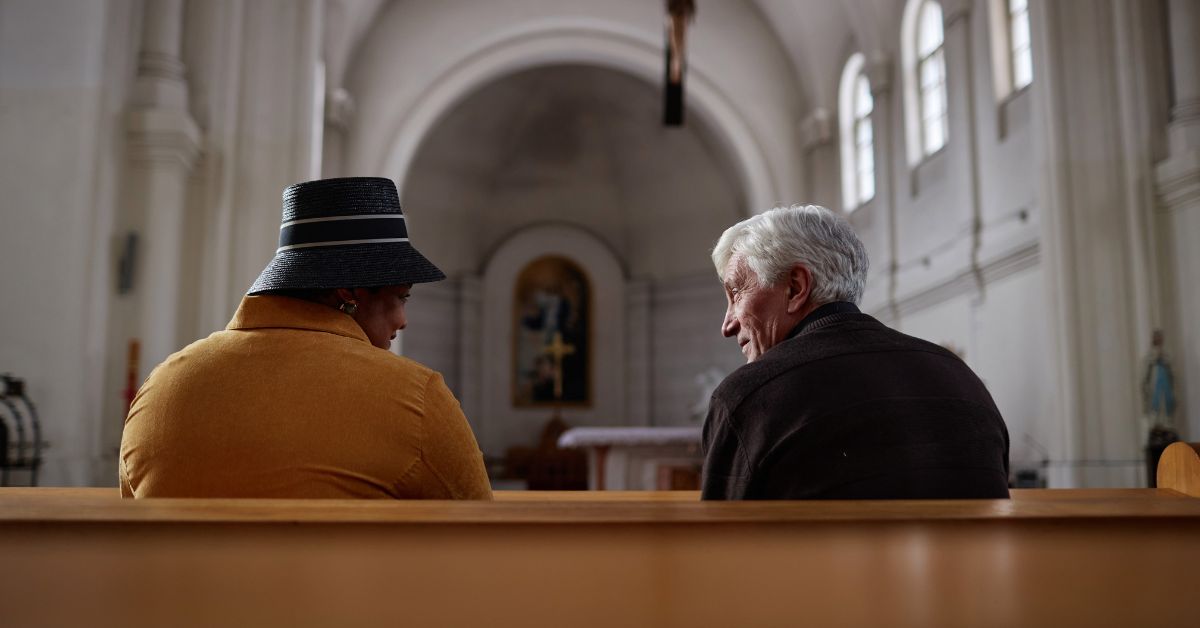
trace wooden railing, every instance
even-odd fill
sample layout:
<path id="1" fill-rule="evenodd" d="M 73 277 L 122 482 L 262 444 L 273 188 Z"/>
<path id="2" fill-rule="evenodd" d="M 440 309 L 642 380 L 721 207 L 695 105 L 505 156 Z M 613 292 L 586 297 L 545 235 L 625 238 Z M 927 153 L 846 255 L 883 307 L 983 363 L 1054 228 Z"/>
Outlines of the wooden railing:
<path id="1" fill-rule="evenodd" d="M 1193 625 L 1196 615 L 1191 605 L 1200 584 L 1200 501 L 1175 489 L 1016 490 L 1011 500 L 701 503 L 694 492 L 622 493 L 498 493 L 495 503 L 266 500 L 120 500 L 114 489 L 0 489 L 0 625 L 7 626 L 720 626 L 1116 626 Z"/>

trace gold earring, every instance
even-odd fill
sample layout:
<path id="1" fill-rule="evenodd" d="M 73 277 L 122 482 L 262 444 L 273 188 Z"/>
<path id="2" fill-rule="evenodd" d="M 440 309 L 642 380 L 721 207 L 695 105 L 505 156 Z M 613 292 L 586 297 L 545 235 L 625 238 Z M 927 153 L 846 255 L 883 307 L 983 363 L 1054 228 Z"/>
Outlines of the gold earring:
<path id="1" fill-rule="evenodd" d="M 342 312 L 348 315 L 352 315 L 356 313 L 358 307 L 356 301 L 343 301 L 338 308 Z"/>

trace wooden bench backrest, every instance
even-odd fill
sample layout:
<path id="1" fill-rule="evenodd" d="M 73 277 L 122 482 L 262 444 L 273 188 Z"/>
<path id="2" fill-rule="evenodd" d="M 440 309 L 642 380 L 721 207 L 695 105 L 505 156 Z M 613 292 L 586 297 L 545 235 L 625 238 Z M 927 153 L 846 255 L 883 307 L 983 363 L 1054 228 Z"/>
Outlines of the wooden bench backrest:
<path id="1" fill-rule="evenodd" d="M 112 489 L 0 489 L 0 605 L 5 626 L 331 626 L 740 626 L 744 625 L 891 626 L 1187 625 L 1196 615 L 1187 602 L 1195 594 L 1200 556 L 1200 501 L 1166 489 L 1016 491 L 1012 500 L 934 501 L 701 503 L 694 493 L 643 494 L 633 500 L 600 493 L 560 495 L 500 493 L 496 503 L 285 500 L 120 500 Z"/>
<path id="2" fill-rule="evenodd" d="M 1168 489 L 1177 491 L 1186 495 L 1200 498 L 1200 443 L 1190 443 L 1176 442 L 1167 447 L 1160 459 L 1157 471 L 1157 486 Z"/>
<path id="3" fill-rule="evenodd" d="M 1159 489 L 1097 490 L 1014 490 L 1012 500 L 703 503 L 695 492 L 498 492 L 496 503 L 284 500 L 120 500 L 115 489 L 0 489 L 0 623 L 6 626 L 372 626 L 526 626 L 531 625 L 665 627 L 785 625 L 842 626 L 931 626 L 1192 625 L 1200 564 L 1200 499 L 1190 498 L 1195 449 L 1164 454 Z"/>

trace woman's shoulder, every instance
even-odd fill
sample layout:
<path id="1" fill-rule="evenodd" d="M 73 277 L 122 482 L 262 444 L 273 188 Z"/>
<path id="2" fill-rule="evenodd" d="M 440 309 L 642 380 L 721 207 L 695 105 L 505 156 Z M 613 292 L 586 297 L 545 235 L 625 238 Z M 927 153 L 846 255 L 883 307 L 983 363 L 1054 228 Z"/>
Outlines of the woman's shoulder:
<path id="1" fill-rule="evenodd" d="M 351 359 L 364 369 L 383 372 L 393 376 L 400 376 L 424 382 L 436 373 L 435 370 L 409 357 L 376 347 L 368 343 L 356 342 L 351 346 L 346 347 Z"/>

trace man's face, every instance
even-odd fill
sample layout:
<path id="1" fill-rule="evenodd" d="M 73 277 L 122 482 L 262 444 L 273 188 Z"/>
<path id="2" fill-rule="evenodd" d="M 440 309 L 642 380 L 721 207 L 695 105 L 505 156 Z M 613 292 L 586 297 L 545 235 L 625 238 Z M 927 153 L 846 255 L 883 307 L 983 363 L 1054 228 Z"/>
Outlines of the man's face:
<path id="1" fill-rule="evenodd" d="M 783 340 L 799 320 L 788 312 L 789 296 L 788 281 L 780 281 L 772 286 L 761 285 L 743 257 L 735 254 L 729 261 L 723 274 L 723 282 L 727 299 L 727 308 L 721 331 L 725 337 L 736 337 L 742 352 L 748 363 L 757 360 L 765 352 Z"/>
<path id="2" fill-rule="evenodd" d="M 374 291 L 359 289 L 354 291 L 358 307 L 353 317 L 366 334 L 369 340 L 374 346 L 385 349 L 389 349 L 399 330 L 404 329 L 407 323 L 405 309 L 411 288 L 411 283 L 397 286 L 384 287 Z"/>

